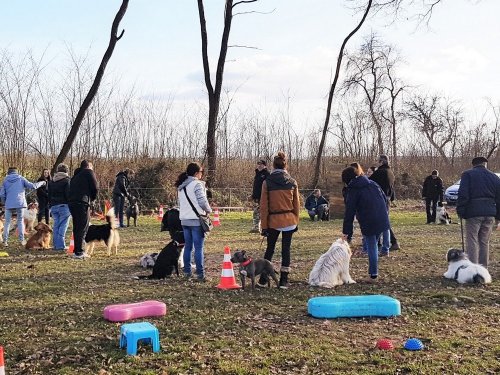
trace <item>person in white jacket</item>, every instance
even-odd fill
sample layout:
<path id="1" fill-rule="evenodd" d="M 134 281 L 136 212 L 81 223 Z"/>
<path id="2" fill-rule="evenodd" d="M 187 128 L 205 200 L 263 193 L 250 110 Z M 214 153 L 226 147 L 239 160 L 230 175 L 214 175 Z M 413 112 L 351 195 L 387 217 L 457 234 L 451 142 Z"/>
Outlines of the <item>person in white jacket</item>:
<path id="1" fill-rule="evenodd" d="M 183 228 L 185 243 L 183 259 L 184 263 L 184 267 L 183 271 L 186 278 L 192 277 L 191 262 L 191 253 L 194 245 L 197 280 L 202 282 L 206 281 L 204 269 L 204 244 L 205 234 L 200 224 L 198 215 L 206 215 L 212 212 L 207 198 L 205 182 L 201 180 L 203 176 L 203 168 L 199 163 L 193 162 L 187 165 L 186 171 L 180 174 L 175 184 L 178 190 L 179 212 L 179 216 Z M 192 204 L 197 212 L 193 211 Z"/>

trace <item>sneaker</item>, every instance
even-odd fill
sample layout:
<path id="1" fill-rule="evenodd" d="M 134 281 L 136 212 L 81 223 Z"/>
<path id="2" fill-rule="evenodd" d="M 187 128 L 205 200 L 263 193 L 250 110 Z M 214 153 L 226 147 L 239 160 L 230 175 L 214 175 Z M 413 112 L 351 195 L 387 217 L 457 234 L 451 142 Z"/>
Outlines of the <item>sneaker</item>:
<path id="1" fill-rule="evenodd" d="M 25 246 L 27 242 L 24 238 L 21 242 L 21 245 L 24 246 Z"/>
<path id="2" fill-rule="evenodd" d="M 379 257 L 387 257 L 389 256 L 389 252 L 380 252 L 379 255 Z"/>
<path id="3" fill-rule="evenodd" d="M 389 249 L 390 251 L 399 250 L 400 250 L 400 247 L 398 243 L 394 243 L 394 245 L 393 243 Z"/>
<path id="4" fill-rule="evenodd" d="M 80 254 L 73 254 L 72 259 L 79 260 L 84 260 L 90 258 L 90 254 L 89 256 L 88 254 L 84 252 Z"/>
<path id="5" fill-rule="evenodd" d="M 204 283 L 208 281 L 206 277 L 198 277 L 194 280 L 196 280 L 196 282 Z"/>
<path id="6" fill-rule="evenodd" d="M 6 240 L 5 242 L 3 242 L 4 247 L 8 247 L 8 244 Z"/>
<path id="7" fill-rule="evenodd" d="M 188 280 L 192 278 L 192 274 L 184 273 L 183 275 L 184 279 Z"/>

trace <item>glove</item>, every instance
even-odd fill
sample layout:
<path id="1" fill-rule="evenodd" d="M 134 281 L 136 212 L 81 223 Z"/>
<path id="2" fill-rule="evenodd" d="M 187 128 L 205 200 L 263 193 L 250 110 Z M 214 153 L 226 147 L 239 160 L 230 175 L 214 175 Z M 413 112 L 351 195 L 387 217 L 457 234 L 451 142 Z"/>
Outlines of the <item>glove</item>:
<path id="1" fill-rule="evenodd" d="M 262 229 L 261 232 L 261 236 L 266 237 L 268 237 L 269 234 L 268 229 Z"/>

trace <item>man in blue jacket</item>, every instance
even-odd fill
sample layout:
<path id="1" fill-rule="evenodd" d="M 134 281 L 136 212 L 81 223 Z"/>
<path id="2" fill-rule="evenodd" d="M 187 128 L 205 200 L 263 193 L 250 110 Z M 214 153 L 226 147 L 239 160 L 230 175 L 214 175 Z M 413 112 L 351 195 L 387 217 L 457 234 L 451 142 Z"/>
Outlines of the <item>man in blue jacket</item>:
<path id="1" fill-rule="evenodd" d="M 318 220 L 329 220 L 329 202 L 321 195 L 321 191 L 319 189 L 315 189 L 312 194 L 308 196 L 305 203 L 305 207 L 309 215 L 311 220 L 314 221 L 316 216 L 318 216 Z"/>
<path id="2" fill-rule="evenodd" d="M 465 171 L 462 174 L 458 193 L 457 208 L 457 213 L 459 217 L 465 219 L 466 250 L 469 258 L 473 263 L 478 263 L 486 267 L 488 266 L 489 250 L 489 241 L 495 222 L 500 220 L 500 178 L 495 174 L 487 170 L 486 166 L 488 161 L 485 157 L 477 157 L 472 160 L 473 168 Z"/>
<path id="3" fill-rule="evenodd" d="M 27 206 L 25 191 L 27 189 L 37 189 L 45 185 L 46 181 L 43 181 L 32 183 L 26 180 L 23 176 L 19 175 L 16 167 L 9 167 L 7 175 L 0 188 L 0 197 L 5 206 L 5 221 L 3 237 L 4 246 L 7 247 L 11 220 L 13 212 L 16 212 L 17 218 L 17 225 L 20 241 L 23 246 L 27 243 L 24 237 L 24 225 L 23 214 L 24 210 Z"/>

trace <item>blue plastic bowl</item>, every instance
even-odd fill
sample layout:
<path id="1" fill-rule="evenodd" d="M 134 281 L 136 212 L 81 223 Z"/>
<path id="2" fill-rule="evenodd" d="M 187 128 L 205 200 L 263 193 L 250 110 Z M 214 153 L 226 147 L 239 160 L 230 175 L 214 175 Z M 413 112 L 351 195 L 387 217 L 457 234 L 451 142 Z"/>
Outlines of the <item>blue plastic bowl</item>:
<path id="1" fill-rule="evenodd" d="M 410 338 L 405 342 L 404 347 L 404 349 L 412 351 L 415 351 L 422 350 L 424 347 L 423 343 L 418 339 L 414 338 Z"/>

